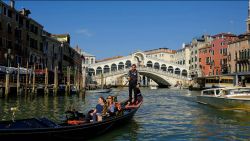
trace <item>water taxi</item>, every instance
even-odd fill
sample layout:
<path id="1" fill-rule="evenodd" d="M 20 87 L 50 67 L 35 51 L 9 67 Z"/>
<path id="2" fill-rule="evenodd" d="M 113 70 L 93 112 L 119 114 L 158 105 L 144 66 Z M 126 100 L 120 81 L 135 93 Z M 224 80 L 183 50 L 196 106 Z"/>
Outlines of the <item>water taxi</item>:
<path id="1" fill-rule="evenodd" d="M 200 103 L 208 105 L 221 109 L 229 110 L 232 109 L 246 110 L 250 110 L 250 88 L 244 87 L 240 87 L 236 88 L 232 87 L 233 88 L 217 88 L 207 89 L 202 91 L 200 96 L 197 96 L 197 102 Z"/>

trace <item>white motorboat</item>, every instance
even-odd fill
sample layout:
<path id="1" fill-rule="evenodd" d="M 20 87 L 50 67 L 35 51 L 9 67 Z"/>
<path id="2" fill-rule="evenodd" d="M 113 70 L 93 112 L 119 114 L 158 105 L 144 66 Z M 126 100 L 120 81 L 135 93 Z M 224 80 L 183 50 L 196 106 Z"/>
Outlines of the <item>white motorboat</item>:
<path id="1" fill-rule="evenodd" d="M 158 87 L 156 86 L 150 86 L 150 89 L 158 89 Z"/>
<path id="2" fill-rule="evenodd" d="M 242 87 L 233 88 L 235 87 L 231 88 L 217 88 L 207 89 L 202 91 L 200 96 L 197 96 L 197 102 L 204 104 L 205 104 L 221 109 L 233 109 L 250 110 L 250 88 Z"/>

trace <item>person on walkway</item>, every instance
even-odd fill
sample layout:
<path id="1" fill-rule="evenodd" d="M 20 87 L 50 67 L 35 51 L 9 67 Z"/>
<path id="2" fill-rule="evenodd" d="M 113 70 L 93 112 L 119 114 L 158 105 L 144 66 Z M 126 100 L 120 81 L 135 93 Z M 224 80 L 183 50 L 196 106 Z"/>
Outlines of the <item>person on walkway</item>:
<path id="1" fill-rule="evenodd" d="M 131 71 L 130 69 L 128 73 L 129 89 L 129 101 L 131 105 L 132 103 L 132 89 L 134 92 L 134 99 L 133 103 L 136 103 L 137 99 L 137 94 L 136 90 L 138 90 L 135 88 L 139 88 L 140 81 L 140 77 L 138 71 L 136 70 L 136 66 L 134 63 L 131 67 Z"/>

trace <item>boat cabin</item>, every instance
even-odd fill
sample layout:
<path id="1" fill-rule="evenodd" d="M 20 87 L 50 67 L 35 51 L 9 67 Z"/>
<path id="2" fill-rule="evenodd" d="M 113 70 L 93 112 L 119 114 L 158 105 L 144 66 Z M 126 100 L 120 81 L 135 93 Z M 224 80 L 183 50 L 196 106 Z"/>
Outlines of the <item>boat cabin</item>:
<path id="1" fill-rule="evenodd" d="M 206 96 L 221 97 L 221 96 L 226 97 L 244 96 L 248 96 L 249 95 L 250 97 L 250 88 L 238 87 L 240 88 L 216 88 L 203 90 L 201 93 L 201 96 Z"/>

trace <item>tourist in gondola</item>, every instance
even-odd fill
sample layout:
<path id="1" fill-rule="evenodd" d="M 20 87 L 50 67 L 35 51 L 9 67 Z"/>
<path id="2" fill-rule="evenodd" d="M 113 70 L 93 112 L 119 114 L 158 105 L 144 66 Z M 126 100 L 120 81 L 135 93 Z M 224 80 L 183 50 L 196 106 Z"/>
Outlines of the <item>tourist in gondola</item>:
<path id="1" fill-rule="evenodd" d="M 103 97 L 99 97 L 98 101 L 98 105 L 97 103 L 95 110 L 91 113 L 91 115 L 93 118 L 93 122 L 100 121 L 102 121 L 102 116 L 103 110 L 105 103 L 105 99 Z"/>
<path id="2" fill-rule="evenodd" d="M 114 116 L 115 114 L 115 103 L 113 101 L 113 97 L 112 96 L 108 96 L 107 101 L 108 110 L 108 114 L 111 116 Z"/>
<path id="3" fill-rule="evenodd" d="M 136 66 L 134 63 L 131 68 L 131 71 L 130 69 L 128 73 L 129 89 L 129 103 L 131 104 L 135 103 L 137 100 L 137 94 L 136 90 L 138 90 L 135 88 L 139 88 L 140 81 L 140 77 L 138 71 L 136 70 Z M 132 103 L 132 91 L 134 91 L 134 102 Z"/>

